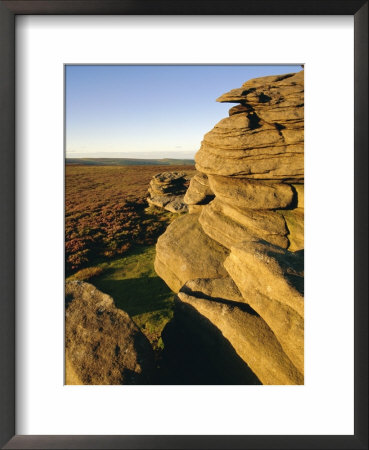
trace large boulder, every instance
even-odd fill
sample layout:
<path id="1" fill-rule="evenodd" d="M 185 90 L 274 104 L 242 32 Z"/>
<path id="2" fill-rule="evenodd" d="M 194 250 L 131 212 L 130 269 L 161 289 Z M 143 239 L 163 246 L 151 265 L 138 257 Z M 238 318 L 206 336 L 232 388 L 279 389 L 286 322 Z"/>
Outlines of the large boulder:
<path id="1" fill-rule="evenodd" d="M 108 295 L 101 292 L 89 283 L 78 281 L 67 281 L 65 288 L 66 302 L 65 327 L 66 384 L 108 385 L 131 384 L 149 384 L 152 378 L 154 370 L 154 354 L 149 342 L 132 320 L 127 313 L 115 307 L 113 299 Z"/>
<path id="2" fill-rule="evenodd" d="M 178 296 L 181 301 L 191 306 L 220 330 L 225 339 L 228 340 L 237 353 L 248 365 L 262 383 L 274 385 L 283 384 L 303 384 L 303 376 L 296 368 L 288 357 L 272 331 L 262 318 L 246 305 L 229 304 L 225 301 L 217 301 L 211 298 L 203 296 L 197 291 L 194 296 L 184 292 L 179 292 Z"/>
<path id="3" fill-rule="evenodd" d="M 255 374 L 217 327 L 204 315 L 200 313 L 191 305 L 182 301 L 177 297 L 174 302 L 174 317 L 165 327 L 162 334 L 164 346 L 159 369 L 161 384 L 226 385 L 249 385 L 262 384 Z"/>
<path id="4" fill-rule="evenodd" d="M 304 373 L 304 300 L 301 290 L 301 284 L 298 279 L 303 275 L 299 270 L 295 270 L 291 261 L 294 256 L 278 248 L 262 243 L 248 243 L 240 247 L 234 247 L 224 264 L 226 268 L 245 300 L 263 319 L 273 332 L 280 343 L 284 351 L 299 371 Z M 301 260 L 296 256 L 296 266 L 301 265 Z"/>
<path id="5" fill-rule="evenodd" d="M 157 273 L 167 284 L 174 292 L 178 292 L 185 282 L 194 278 L 218 278 L 228 274 L 223 266 L 223 263 L 228 254 L 228 250 L 207 236 L 203 231 L 198 220 L 198 214 L 187 214 L 179 218 L 169 225 L 166 231 L 158 240 L 156 247 L 156 256 L 154 266 Z"/>

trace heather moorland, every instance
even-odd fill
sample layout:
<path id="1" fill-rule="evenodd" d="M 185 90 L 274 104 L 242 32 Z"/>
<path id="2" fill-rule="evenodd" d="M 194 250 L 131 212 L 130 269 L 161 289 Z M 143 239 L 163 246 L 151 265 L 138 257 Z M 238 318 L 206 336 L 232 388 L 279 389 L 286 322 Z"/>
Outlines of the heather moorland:
<path id="1" fill-rule="evenodd" d="M 168 170 L 167 166 L 154 165 L 126 166 L 121 165 L 113 166 L 67 165 L 65 181 L 65 228 L 66 278 L 70 280 L 79 280 L 92 282 L 95 286 L 113 297 L 117 307 L 126 311 L 149 339 L 154 348 L 161 349 L 161 331 L 172 316 L 173 294 L 163 281 L 156 274 L 153 267 L 155 252 L 154 245 L 157 239 L 178 215 L 155 207 L 149 207 L 146 200 L 149 183 L 155 174 Z M 170 170 L 193 170 L 193 166 L 185 165 L 171 165 Z"/>

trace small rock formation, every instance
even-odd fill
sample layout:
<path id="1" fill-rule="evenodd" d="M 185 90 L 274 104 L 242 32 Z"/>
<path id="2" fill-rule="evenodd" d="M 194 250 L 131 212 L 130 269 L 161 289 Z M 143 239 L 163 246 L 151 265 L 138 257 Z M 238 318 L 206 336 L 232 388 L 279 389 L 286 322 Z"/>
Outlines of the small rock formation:
<path id="1" fill-rule="evenodd" d="M 137 327 L 127 313 L 115 307 L 113 299 L 108 295 L 101 292 L 89 283 L 78 281 L 67 281 L 65 290 L 66 302 L 65 335 L 66 384 L 107 385 L 134 384 L 148 384 L 153 376 L 154 366 L 154 356 L 150 343 Z"/>
<path id="2" fill-rule="evenodd" d="M 162 208 L 174 213 L 187 212 L 188 208 L 183 199 L 185 193 L 188 187 L 188 183 L 192 176 L 191 174 L 184 172 L 163 172 L 155 175 L 152 179 L 148 190 L 149 196 L 147 200 L 149 204 L 157 207 Z"/>
<path id="3" fill-rule="evenodd" d="M 181 332 L 175 331 L 173 324 L 169 325 L 164 340 L 170 343 L 170 332 L 182 344 L 186 335 L 189 341 L 194 334 L 193 324 L 209 322 L 204 328 L 205 334 L 214 328 L 227 343 L 224 347 L 229 353 L 233 351 L 262 384 L 304 384 L 304 301 L 303 294 L 304 230 L 304 72 L 254 79 L 220 97 L 219 102 L 240 103 L 230 109 L 228 118 L 222 120 L 206 135 L 195 157 L 198 173 L 192 179 L 184 198 L 190 213 L 174 221 L 157 242 L 155 267 L 157 272 L 178 295 L 174 319 L 181 327 Z"/>

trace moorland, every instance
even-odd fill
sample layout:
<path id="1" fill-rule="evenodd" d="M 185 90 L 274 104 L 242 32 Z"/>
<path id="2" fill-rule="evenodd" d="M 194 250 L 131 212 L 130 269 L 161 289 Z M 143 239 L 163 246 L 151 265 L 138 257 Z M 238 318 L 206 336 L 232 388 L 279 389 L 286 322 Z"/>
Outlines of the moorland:
<path id="1" fill-rule="evenodd" d="M 68 165 L 66 173 L 66 275 L 73 280 L 87 280 L 92 282 L 70 281 L 66 283 L 66 360 L 77 374 L 75 384 L 241 384 L 304 385 L 304 72 L 294 73 L 251 79 L 219 97 L 218 102 L 240 103 L 230 108 L 229 114 L 206 133 L 195 158 L 196 171 L 190 166 L 146 165 L 107 166 L 101 165 Z"/>
<path id="2" fill-rule="evenodd" d="M 155 244 L 157 239 L 178 215 L 155 207 L 149 207 L 146 200 L 149 183 L 153 176 L 168 169 L 167 165 L 153 164 L 134 165 L 118 164 L 113 165 L 91 164 L 81 161 L 82 164 L 66 164 L 65 177 L 65 266 L 66 279 L 88 281 L 114 298 L 117 307 L 127 312 L 147 337 L 156 351 L 162 349 L 161 332 L 172 316 L 174 294 L 154 271 Z M 189 165 L 172 165 L 169 169 L 175 171 L 194 169 Z"/>

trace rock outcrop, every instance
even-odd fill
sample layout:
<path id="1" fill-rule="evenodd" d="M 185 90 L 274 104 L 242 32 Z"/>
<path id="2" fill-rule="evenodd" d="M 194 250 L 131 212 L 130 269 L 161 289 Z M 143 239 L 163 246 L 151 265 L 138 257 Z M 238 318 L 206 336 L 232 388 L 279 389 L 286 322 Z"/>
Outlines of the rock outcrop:
<path id="1" fill-rule="evenodd" d="M 231 108 L 229 117 L 222 120 L 205 136 L 200 149 L 197 153 L 195 159 L 198 170 L 206 174 L 248 178 L 258 180 L 273 180 L 302 182 L 304 175 L 304 75 L 302 71 L 296 74 L 289 74 L 273 77 L 265 77 L 251 80 L 245 83 L 241 88 L 232 90 L 217 99 L 221 102 L 241 103 L 239 107 Z"/>
<path id="2" fill-rule="evenodd" d="M 199 295 L 195 296 L 182 292 L 177 295 L 181 301 L 190 305 L 219 329 L 224 337 L 228 340 L 237 353 L 248 365 L 259 379 L 265 384 L 301 384 L 303 377 L 301 373 L 291 361 L 278 340 L 272 330 L 264 320 L 250 309 L 243 308 L 241 304 L 237 305 L 224 303 L 217 298 L 209 298 Z"/>
<path id="3" fill-rule="evenodd" d="M 183 285 L 188 281 L 194 278 L 218 278 L 226 275 L 227 273 L 223 263 L 228 255 L 229 251 L 207 236 L 204 232 L 198 220 L 198 214 L 186 214 L 172 222 L 168 227 L 166 231 L 158 240 L 156 248 L 156 256 L 154 266 L 157 273 L 168 285 L 174 292 L 178 292 Z"/>
<path id="4" fill-rule="evenodd" d="M 223 338 L 263 384 L 304 384 L 304 304 L 303 291 L 304 223 L 304 73 L 300 73 L 265 77 L 248 81 L 241 87 L 221 96 L 218 101 L 223 102 L 240 103 L 230 109 L 228 118 L 222 120 L 206 135 L 195 157 L 198 173 L 192 179 L 184 198 L 190 213 L 173 222 L 158 240 L 155 267 L 157 272 L 178 295 L 175 319 L 190 336 L 191 323 L 186 326 L 185 316 L 193 322 L 198 314 L 200 324 L 205 320 L 218 330 Z"/>
<path id="5" fill-rule="evenodd" d="M 302 294 L 295 287 L 301 279 L 301 275 L 291 260 L 287 262 L 289 255 L 277 248 L 265 244 L 255 243 L 251 243 L 238 247 L 234 247 L 224 264 L 228 272 L 238 287 L 244 299 L 262 318 L 278 339 L 285 353 L 302 375 L 304 371 L 304 300 Z M 293 273 L 298 280 L 291 279 L 285 271 Z M 301 265 L 298 256 L 296 260 L 297 265 Z"/>
<path id="6" fill-rule="evenodd" d="M 187 204 L 183 200 L 184 195 L 189 185 L 189 181 L 192 177 L 192 173 L 180 172 L 163 172 L 154 176 L 151 181 L 148 191 L 150 196 L 147 199 L 148 203 L 157 207 L 162 208 L 174 213 L 187 212 L 188 210 Z"/>
<path id="7" fill-rule="evenodd" d="M 154 370 L 154 357 L 152 348 L 148 340 L 137 327 L 127 313 L 115 307 L 113 299 L 109 296 L 101 292 L 89 283 L 78 281 L 67 281 L 65 290 L 66 302 L 65 336 L 66 384 L 109 385 L 126 384 L 146 384 L 150 383 Z"/>

